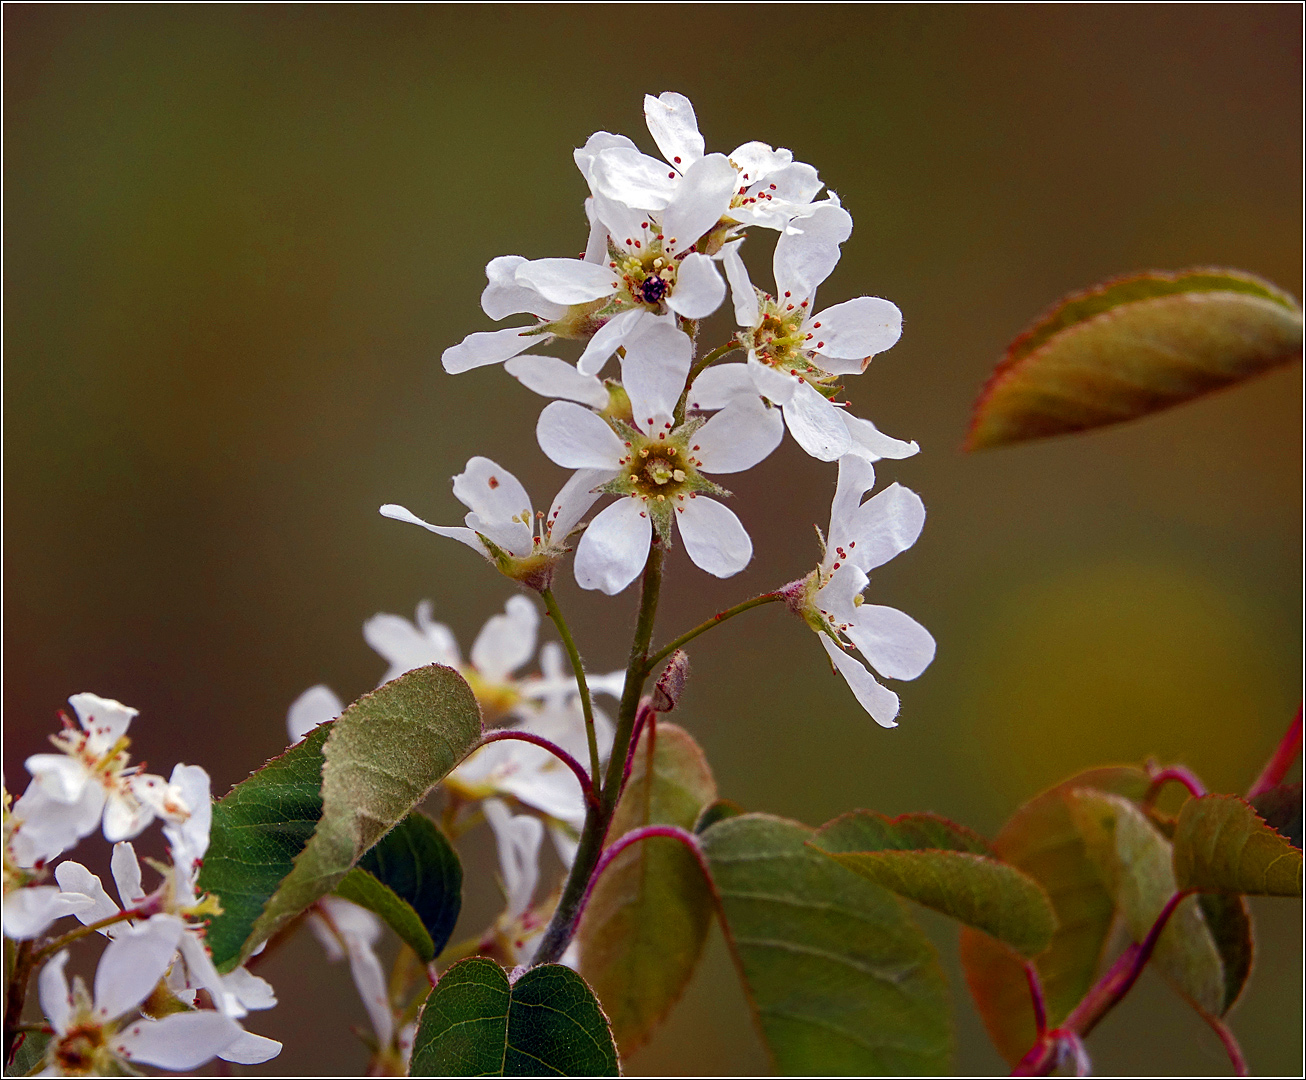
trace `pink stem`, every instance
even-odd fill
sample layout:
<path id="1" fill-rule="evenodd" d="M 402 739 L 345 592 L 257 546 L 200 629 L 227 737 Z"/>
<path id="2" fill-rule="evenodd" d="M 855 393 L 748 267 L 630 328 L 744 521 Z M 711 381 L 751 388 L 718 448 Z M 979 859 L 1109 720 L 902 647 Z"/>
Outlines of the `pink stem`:
<path id="1" fill-rule="evenodd" d="M 589 776 L 581 764 L 562 748 L 545 738 L 528 732 L 513 730 L 500 730 L 484 735 L 477 748 L 497 741 L 510 740 L 522 741 L 541 747 L 555 756 L 573 772 L 580 783 L 585 800 L 591 806 L 597 807 L 598 801 Z"/>
<path id="2" fill-rule="evenodd" d="M 1045 1036 L 1047 1029 L 1047 1014 L 1045 997 L 1038 971 L 1032 962 L 1026 961 L 1024 965 L 1033 1008 L 1036 1031 L 1040 1039 Z"/>
<path id="3" fill-rule="evenodd" d="M 1199 1014 L 1215 1032 L 1220 1039 L 1232 1064 L 1235 1074 L 1240 1077 L 1250 1076 L 1248 1066 L 1238 1043 L 1232 1031 L 1218 1018 L 1199 1010 Z"/>
<path id="4" fill-rule="evenodd" d="M 576 916 L 576 924 L 578 925 L 597 882 L 608 866 L 628 847 L 640 841 L 653 837 L 665 837 L 677 840 L 691 851 L 705 877 L 710 881 L 710 870 L 695 836 L 681 827 L 670 825 L 649 825 L 629 831 L 604 850 L 590 879 Z"/>
<path id="5" fill-rule="evenodd" d="M 641 734 L 646 724 L 656 711 L 652 707 L 652 699 L 647 697 L 641 701 L 638 709 L 624 766 L 620 791 L 624 791 L 627 782 L 632 772 L 635 755 L 639 746 Z"/>
<path id="6" fill-rule="evenodd" d="M 1172 781 L 1182 784 L 1194 798 L 1200 798 L 1207 793 L 1205 787 L 1197 776 L 1185 767 L 1177 765 L 1158 770 L 1152 774 L 1150 785 L 1142 800 L 1144 806 L 1149 806 L 1153 804 L 1165 784 Z"/>
<path id="7" fill-rule="evenodd" d="M 1275 752 L 1256 781 L 1248 792 L 1247 799 L 1252 799 L 1280 783 L 1302 749 L 1303 731 L 1303 712 L 1300 704 L 1296 715 Z"/>

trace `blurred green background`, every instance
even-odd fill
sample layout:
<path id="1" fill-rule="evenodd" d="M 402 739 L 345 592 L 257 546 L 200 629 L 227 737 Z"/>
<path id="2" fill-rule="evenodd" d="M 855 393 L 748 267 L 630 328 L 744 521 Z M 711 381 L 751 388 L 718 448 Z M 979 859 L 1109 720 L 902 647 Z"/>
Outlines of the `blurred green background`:
<path id="1" fill-rule="evenodd" d="M 972 398 L 1009 340 L 1062 293 L 1129 270 L 1215 264 L 1247 268 L 1301 295 L 1301 16 L 1298 6 L 1034 7 L 71 7 L 5 6 L 4 510 L 5 773 L 16 782 L 69 694 L 89 689 L 139 707 L 134 750 L 162 772 L 179 759 L 206 765 L 220 793 L 283 746 L 285 708 L 307 685 L 324 680 L 349 700 L 385 670 L 358 632 L 366 617 L 432 600 L 466 646 L 511 589 L 468 550 L 378 516 L 381 502 L 396 501 L 437 522 L 461 517 L 448 480 L 474 452 L 495 457 L 545 505 L 564 477 L 533 444 L 539 400 L 495 367 L 450 378 L 439 367 L 441 350 L 489 324 L 476 304 L 490 257 L 570 255 L 584 246 L 583 187 L 570 154 L 596 128 L 628 133 L 650 151 L 640 97 L 674 88 L 693 98 L 710 150 L 765 139 L 816 165 L 857 221 L 822 303 L 867 293 L 894 299 L 906 316 L 903 340 L 847 388 L 855 410 L 923 451 L 879 470 L 922 493 L 930 518 L 916 548 L 877 573 L 871 598 L 906 609 L 936 634 L 939 658 L 917 683 L 901 684 L 901 727 L 883 732 L 862 714 L 806 629 L 777 609 L 762 609 L 700 641 L 680 720 L 705 746 L 725 796 L 815 824 L 851 807 L 944 812 L 991 834 L 1019 802 L 1080 766 L 1155 756 L 1188 762 L 1215 790 L 1245 789 L 1299 701 L 1301 652 L 1301 367 L 1126 427 L 967 457 L 959 451 Z M 662 640 L 732 601 L 806 572 L 817 557 L 811 523 L 826 521 L 835 472 L 787 444 L 731 487 L 758 554 L 744 575 L 718 583 L 675 555 L 660 619 Z M 367 1022 L 343 968 L 329 969 L 314 941 L 301 938 L 265 966 L 283 1004 L 250 1025 L 289 1044 L 263 1073 L 355 1072 L 365 1059 L 348 1026 Z M 626 1066 L 632 1072 L 752 1072 L 766 1064 L 716 930 L 703 967 L 666 1028 Z M 1258 967 L 1233 1021 L 1255 1072 L 1297 1072 L 1301 1063 L 1300 905 L 1262 902 Z M 1217 1039 L 1151 974 L 1088 1042 L 1099 1072 L 1227 1072 Z M 635 598 L 582 594 L 568 578 L 558 591 L 593 669 L 621 666 Z M 958 1006 L 961 1071 L 999 1071 L 956 969 L 954 930 L 931 919 Z M 496 910 L 493 849 L 483 829 L 461 843 L 471 882 L 461 933 Z M 760 281 L 769 262 L 769 233 L 748 254 Z"/>

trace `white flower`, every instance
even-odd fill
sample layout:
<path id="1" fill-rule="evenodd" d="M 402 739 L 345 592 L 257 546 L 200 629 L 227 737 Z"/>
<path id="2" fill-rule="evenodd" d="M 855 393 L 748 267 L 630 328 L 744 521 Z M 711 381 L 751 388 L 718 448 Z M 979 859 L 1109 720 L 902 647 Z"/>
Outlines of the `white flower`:
<path id="1" fill-rule="evenodd" d="M 180 822 L 190 812 L 179 792 L 160 777 L 128 769 L 126 729 L 138 711 L 113 700 L 82 692 L 69 698 L 82 728 L 79 732 L 65 719 L 66 730 L 50 739 L 62 753 L 32 755 L 25 763 L 34 781 L 14 806 L 14 814 L 22 823 L 28 857 L 47 860 L 96 830 L 102 821 L 105 838 L 113 842 L 138 835 L 156 815 Z"/>
<path id="2" fill-rule="evenodd" d="M 732 290 L 740 341 L 749 354 L 746 364 L 726 364 L 707 369 L 696 381 L 689 397 L 692 409 L 728 408 L 742 397 L 760 396 L 781 407 L 790 432 L 805 451 L 821 460 L 835 460 L 850 452 L 875 460 L 882 457 L 904 457 L 916 452 L 916 445 L 891 440 L 829 400 L 839 391 L 838 377 L 861 373 L 874 355 L 894 345 L 901 334 L 901 314 L 894 304 L 876 297 L 861 297 L 814 312 L 815 291 L 838 263 L 839 245 L 851 234 L 851 217 L 835 203 L 821 203 L 806 216 L 792 221 L 777 242 L 774 258 L 777 297 L 755 291 L 734 245 L 725 248 L 723 259 Z"/>
<path id="3" fill-rule="evenodd" d="M 173 961 L 184 928 L 181 919 L 161 913 L 142 924 L 125 928 L 103 951 L 95 976 L 93 1001 L 79 978 L 70 990 L 64 971 L 69 955 L 66 949 L 51 959 L 41 971 L 38 981 L 40 1004 L 53 1030 L 42 1075 L 110 1075 L 145 1064 L 171 1071 L 189 1071 L 236 1045 L 245 1033 L 235 1021 L 221 1012 L 206 1010 L 177 1013 L 159 1020 L 127 1018 L 146 1000 Z"/>
<path id="4" fill-rule="evenodd" d="M 336 694 L 324 684 L 318 684 L 308 689 L 293 702 L 287 713 L 287 731 L 290 745 L 297 743 L 320 724 L 336 719 L 344 710 L 344 705 Z"/>
<path id="5" fill-rule="evenodd" d="M 3 934 L 12 940 L 28 940 L 42 934 L 54 921 L 89 905 L 85 898 L 64 896 L 58 887 L 40 884 L 46 875 L 44 868 L 35 868 L 36 861 L 23 837 L 22 823 L 10 811 L 10 794 L 5 789 L 3 798 Z"/>
<path id="6" fill-rule="evenodd" d="M 394 1016 L 389 997 L 386 976 L 374 949 L 382 933 L 381 921 L 371 912 L 342 898 L 328 896 L 318 901 L 310 911 L 308 923 L 332 962 L 348 957 L 353 980 L 365 1007 L 379 1043 L 383 1048 L 390 1044 L 395 1033 Z"/>
<path id="7" fill-rule="evenodd" d="M 625 496 L 601 511 L 588 526 L 576 549 L 575 574 L 580 586 L 615 595 L 637 577 L 647 557 L 654 527 L 663 543 L 670 543 L 673 520 L 677 519 L 687 552 L 699 567 L 721 578 L 741 571 L 752 556 L 752 543 L 736 515 L 707 494 L 727 494 L 702 474 L 745 471 L 766 457 L 783 437 L 780 417 L 756 398 L 750 407 L 724 410 L 705 422 L 698 417 L 673 428 L 672 417 L 690 365 L 690 345 L 684 334 L 670 330 L 670 337 L 639 356 L 628 349 L 623 364 L 623 384 L 630 401 L 630 424 L 619 418 L 607 419 L 573 402 L 554 401 L 543 410 L 536 427 L 539 445 L 555 464 L 599 474 L 603 492 Z"/>
<path id="8" fill-rule="evenodd" d="M 567 538 L 598 495 L 591 490 L 600 478 L 579 473 L 571 478 L 556 497 L 547 517 L 542 516 L 537 527 L 529 496 L 515 476 L 488 458 L 477 456 L 468 461 L 464 472 L 453 477 L 454 495 L 469 508 L 464 527 L 430 525 L 400 505 L 388 504 L 381 506 L 382 516 L 415 524 L 437 534 L 460 541 L 475 550 L 516 581 L 538 589 L 548 588 L 556 562 L 565 552 Z"/>
<path id="9" fill-rule="evenodd" d="M 548 920 L 530 907 L 539 879 L 539 855 L 544 832 L 541 820 L 529 815 L 513 815 L 502 801 L 488 798 L 483 805 L 485 816 L 496 836 L 502 882 L 506 898 L 506 909 L 496 922 L 495 929 L 501 943 L 505 945 L 517 964 L 528 964 L 537 950 Z"/>
<path id="10" fill-rule="evenodd" d="M 894 608 L 863 604 L 861 594 L 869 582 L 868 573 L 913 545 L 924 523 L 924 505 L 915 493 L 894 483 L 863 504 L 862 498 L 876 483 L 872 464 L 852 454 L 840 459 L 838 484 L 832 506 L 829 534 L 820 566 L 788 589 L 789 604 L 821 635 L 821 642 L 836 669 L 845 678 L 861 706 L 882 726 L 894 727 L 899 707 L 898 696 L 880 684 L 865 665 L 843 651 L 854 645 L 873 669 L 884 677 L 908 680 L 916 678 L 933 660 L 936 644 L 928 631 L 913 619 Z"/>

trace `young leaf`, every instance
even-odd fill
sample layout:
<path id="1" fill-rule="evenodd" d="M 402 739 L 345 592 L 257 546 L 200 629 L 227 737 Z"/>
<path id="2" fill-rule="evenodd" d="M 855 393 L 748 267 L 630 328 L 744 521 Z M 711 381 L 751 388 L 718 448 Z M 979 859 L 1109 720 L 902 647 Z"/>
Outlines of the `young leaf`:
<path id="1" fill-rule="evenodd" d="M 623 1058 L 643 1044 L 682 994 L 701 954 L 711 919 L 713 903 L 710 889 L 692 852 L 674 839 L 653 837 L 631 845 L 605 870 L 589 899 L 579 929 L 580 971 L 602 1001 Z M 611 840 L 647 824 L 667 824 L 691 828 L 703 807 L 715 800 L 716 786 L 703 753 L 687 732 L 672 723 L 660 722 L 646 726 L 634 759 L 632 771 L 608 833 Z"/>
<path id="2" fill-rule="evenodd" d="M 409 672 L 357 700 L 336 721 L 316 729 L 304 740 L 245 781 L 214 806 L 213 836 L 199 884 L 219 896 L 225 911 L 210 928 L 210 946 L 220 970 L 229 970 L 316 900 L 332 891 L 361 857 L 422 798 L 475 744 L 481 729 L 479 709 L 467 684 L 450 668 L 432 665 Z"/>
<path id="3" fill-rule="evenodd" d="M 1174 844 L 1174 875 L 1182 888 L 1261 895 L 1301 897 L 1302 893 L 1302 852 L 1269 827 L 1243 799 L 1232 795 L 1210 795 L 1188 800 L 1181 809 Z"/>
<path id="4" fill-rule="evenodd" d="M 952 1035 L 946 985 L 932 946 L 908 915 L 902 902 L 884 889 L 849 872 L 805 844 L 814 833 L 804 825 L 768 815 L 746 814 L 719 822 L 704 832 L 701 840 L 711 868 L 727 938 L 776 1069 L 783 1074 L 921 1075 L 947 1072 L 951 1065 Z"/>
<path id="5" fill-rule="evenodd" d="M 704 807 L 693 825 L 692 831 L 697 835 L 701 835 L 707 829 L 718 822 L 733 817 L 738 816 L 746 812 L 740 805 L 730 799 L 718 799 Z"/>
<path id="6" fill-rule="evenodd" d="M 1114 280 L 1064 299 L 1012 343 L 976 402 L 966 447 L 972 450 L 1101 426 L 1139 417 L 1220 388 L 1301 357 L 1303 336 L 1302 311 L 1292 298 L 1265 281 L 1237 270 L 1199 269 L 1175 273 L 1149 272 Z"/>
<path id="7" fill-rule="evenodd" d="M 436 955 L 442 950 L 452 933 L 461 908 L 462 868 L 456 852 L 439 827 L 422 813 L 414 811 L 407 816 L 362 857 L 358 866 L 386 885 L 413 908 L 431 938 Z"/>
<path id="8" fill-rule="evenodd" d="M 931 814 L 911 814 L 893 818 L 867 811 L 856 811 L 833 820 L 817 832 L 812 844 L 842 865 L 888 889 L 994 936 L 1027 957 L 1045 950 L 1057 925 L 1048 897 L 1034 879 L 993 857 L 986 841 L 969 830 Z"/>
<path id="9" fill-rule="evenodd" d="M 1219 1011 L 1220 1015 L 1227 1014 L 1237 1001 L 1250 974 L 1254 952 L 1254 938 L 1250 913 L 1245 898 L 1238 894 L 1204 893 L 1198 895 L 1197 900 L 1220 957 L 1223 975 L 1223 999 Z"/>
<path id="10" fill-rule="evenodd" d="M 366 870 L 356 867 L 348 872 L 336 887 L 334 894 L 376 913 L 409 946 L 423 963 L 429 963 L 436 955 L 432 938 L 412 906 Z"/>
<path id="11" fill-rule="evenodd" d="M 1148 788 L 1148 776 L 1139 768 L 1119 767 L 1092 770 L 1078 775 L 1032 799 L 1018 810 L 992 841 L 996 856 L 1038 881 L 1050 899 L 1058 922 L 1050 946 L 1034 960 L 1042 982 L 1051 1026 L 1060 1023 L 1094 983 L 1111 928 L 1114 906 L 1092 863 L 1088 860 L 1082 838 L 1071 820 L 1063 795 L 1070 789 L 1088 787 L 1140 798 Z M 1013 1065 L 1033 1045 L 1036 1035 L 1026 976 L 1018 957 L 987 934 L 963 926 L 961 938 L 961 956 L 969 988 L 996 1048 Z"/>
<path id="12" fill-rule="evenodd" d="M 1086 789 L 1071 792 L 1067 799 L 1072 818 L 1085 840 L 1087 850 L 1117 904 L 1125 926 L 1135 943 L 1143 941 L 1167 902 L 1177 890 L 1170 845 L 1134 803 L 1118 796 Z M 1175 988 L 1204 1013 L 1219 1016 L 1227 993 L 1220 956 L 1196 898 L 1189 897 L 1176 908 L 1158 941 L 1151 961 Z"/>
<path id="13" fill-rule="evenodd" d="M 3 1075 L 18 1077 L 34 1074 L 44 1058 L 51 1036 L 43 1032 L 30 1031 L 24 1034 L 14 1054 L 12 1062 Z"/>
<path id="14" fill-rule="evenodd" d="M 1280 784 L 1270 788 L 1248 801 L 1268 825 L 1287 839 L 1296 848 L 1303 848 L 1303 788 L 1301 782 L 1287 784 Z"/>
<path id="15" fill-rule="evenodd" d="M 472 957 L 456 964 L 443 974 L 423 1006 L 413 1047 L 410 1076 L 538 1076 L 542 1075 L 615 1076 L 619 1074 L 616 1050 L 599 1002 L 581 977 L 563 965 L 546 964 L 528 970 L 512 984 L 498 963 L 483 957 Z"/>
<path id="16" fill-rule="evenodd" d="M 314 729 L 305 739 L 270 761 L 213 805 L 210 844 L 199 875 L 199 887 L 218 896 L 223 910 L 209 922 L 206 940 L 218 969 L 225 972 L 238 964 L 241 950 L 264 906 L 292 868 L 294 859 L 303 849 L 321 817 L 322 746 L 330 731 L 330 723 Z"/>

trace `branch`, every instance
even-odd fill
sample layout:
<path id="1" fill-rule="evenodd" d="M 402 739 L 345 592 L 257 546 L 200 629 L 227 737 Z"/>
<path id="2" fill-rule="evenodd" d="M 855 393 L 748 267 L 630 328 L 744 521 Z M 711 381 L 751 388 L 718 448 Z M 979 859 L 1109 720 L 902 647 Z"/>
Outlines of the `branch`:
<path id="1" fill-rule="evenodd" d="M 710 881 L 710 870 L 696 838 L 693 834 L 678 826 L 661 824 L 655 824 L 634 829 L 626 833 L 605 849 L 590 879 L 576 916 L 577 924 L 581 918 L 596 884 L 605 870 L 625 849 L 640 841 L 654 837 L 664 837 L 677 840 L 691 851 L 705 877 Z"/>
<path id="2" fill-rule="evenodd" d="M 496 741 L 513 740 L 527 742 L 547 750 L 571 770 L 580 783 L 586 803 L 590 805 L 597 805 L 597 797 L 590 779 L 583 766 L 565 750 L 546 738 L 529 732 L 516 730 L 500 730 L 485 735 L 477 745 L 476 750 Z"/>
<path id="3" fill-rule="evenodd" d="M 646 673 L 650 673 L 660 662 L 676 650 L 703 633 L 743 612 L 765 604 L 786 599 L 780 591 L 774 591 L 757 596 L 718 613 L 698 626 L 674 639 L 650 657 L 645 666 Z"/>
<path id="4" fill-rule="evenodd" d="M 1176 782 L 1182 784 L 1194 798 L 1199 798 L 1207 794 L 1206 790 L 1200 779 L 1193 772 L 1182 766 L 1176 765 L 1151 772 L 1151 782 L 1141 801 L 1144 808 L 1153 805 L 1165 784 L 1169 782 Z"/>
<path id="5" fill-rule="evenodd" d="M 585 723 L 591 770 L 590 791 L 597 784 L 601 766 L 591 696 L 587 683 L 582 661 L 569 629 L 551 589 L 543 589 L 541 594 L 547 609 L 557 628 L 572 665 L 579 689 Z"/>
<path id="6" fill-rule="evenodd" d="M 1247 799 L 1252 799 L 1280 783 L 1301 751 L 1303 735 L 1303 712 L 1300 704 L 1296 715 L 1276 750 L 1260 775 L 1248 792 Z"/>

